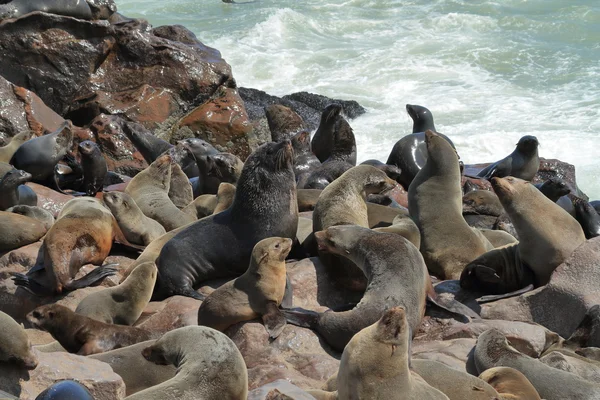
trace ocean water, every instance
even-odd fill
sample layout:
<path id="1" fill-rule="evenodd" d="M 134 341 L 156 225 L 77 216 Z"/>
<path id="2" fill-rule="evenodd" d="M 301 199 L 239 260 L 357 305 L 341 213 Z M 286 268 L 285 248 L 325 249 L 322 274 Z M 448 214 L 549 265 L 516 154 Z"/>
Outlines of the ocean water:
<path id="1" fill-rule="evenodd" d="M 463 161 L 468 164 L 498 160 L 511 152 L 522 135 L 536 135 L 541 144 L 540 157 L 557 158 L 575 165 L 579 187 L 593 199 L 600 199 L 600 7 L 598 0 L 352 0 L 344 1 L 302 0 L 259 0 L 245 4 L 227 4 L 217 0 L 117 0 L 119 11 L 128 16 L 147 18 L 153 25 L 180 24 L 193 31 L 202 42 L 220 50 L 240 86 L 257 88 L 279 96 L 298 91 L 307 91 L 332 97 L 356 100 L 368 110 L 367 114 L 351 121 L 357 140 L 359 162 L 374 157 L 385 162 L 394 142 L 411 132 L 412 123 L 405 111 L 405 103 L 424 105 L 432 111 L 437 129 L 452 138 Z"/>

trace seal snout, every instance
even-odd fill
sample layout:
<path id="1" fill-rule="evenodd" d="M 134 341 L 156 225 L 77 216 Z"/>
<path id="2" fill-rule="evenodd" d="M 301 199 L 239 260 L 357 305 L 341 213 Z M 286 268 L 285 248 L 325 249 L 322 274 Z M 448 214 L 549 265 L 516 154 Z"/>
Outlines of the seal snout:
<path id="1" fill-rule="evenodd" d="M 315 237 L 317 241 L 318 249 L 320 251 L 329 252 L 331 248 L 327 245 L 332 241 L 329 240 L 327 231 L 323 230 L 324 231 L 319 231 L 314 233 Z"/>

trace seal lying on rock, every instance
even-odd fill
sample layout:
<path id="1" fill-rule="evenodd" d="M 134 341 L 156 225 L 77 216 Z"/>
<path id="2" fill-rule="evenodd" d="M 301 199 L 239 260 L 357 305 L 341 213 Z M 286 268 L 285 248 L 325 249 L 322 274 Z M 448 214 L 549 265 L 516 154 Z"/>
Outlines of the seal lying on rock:
<path id="1" fill-rule="evenodd" d="M 35 219 L 29 217 L 6 211 L 0 211 L 0 252 L 10 251 L 27 245 L 36 242 L 45 235 L 48 229 L 43 223 Z"/>
<path id="2" fill-rule="evenodd" d="M 254 248 L 248 269 L 242 276 L 219 287 L 206 298 L 201 305 L 198 312 L 198 324 L 210 327 L 222 331 L 236 323 L 253 319 L 262 316 L 263 323 L 271 338 L 277 338 L 285 326 L 286 322 L 279 309 L 284 296 L 286 281 L 285 259 L 292 247 L 292 240 L 287 238 L 268 238 L 260 241 Z"/>
<path id="3" fill-rule="evenodd" d="M 539 168 L 539 162 L 538 149 L 539 143 L 536 137 L 528 135 L 523 137 L 518 141 L 516 149 L 509 155 L 503 159 L 494 163 L 483 169 L 476 175 L 489 180 L 493 177 L 497 177 L 501 178 L 510 176 L 529 181 L 533 179 Z"/>
<path id="4" fill-rule="evenodd" d="M 56 304 L 51 304 L 36 308 L 27 315 L 27 320 L 36 328 L 49 332 L 67 351 L 81 355 L 87 355 L 99 353 L 156 338 L 154 333 L 135 327 L 108 324 L 77 314 L 66 307 Z"/>
<path id="5" fill-rule="evenodd" d="M 153 344 L 142 351 L 143 356 L 149 361 L 159 364 L 173 364 L 177 369 L 176 376 L 158 385 L 139 392 L 125 399 L 130 400 L 161 400 L 173 398 L 173 394 L 177 392 L 177 398 L 186 399 L 216 399 L 231 400 L 246 399 L 248 392 L 248 375 L 244 359 L 232 340 L 222 333 L 211 328 L 199 326 L 188 326 L 168 332 Z"/>
<path id="6" fill-rule="evenodd" d="M 524 375 L 516 369 L 507 367 L 495 367 L 486 370 L 479 375 L 479 378 L 491 385 L 501 395 L 503 400 L 542 400 L 535 389 Z"/>
<path id="7" fill-rule="evenodd" d="M 4 1 L 0 6 L 0 20 L 16 18 L 32 12 L 39 11 L 54 14 L 68 16 L 81 19 L 92 20 L 92 12 L 86 1 L 78 0 L 44 0 L 40 1 L 22 0 L 13 0 L 8 2 Z"/>
<path id="8" fill-rule="evenodd" d="M 1 311 L 0 312 L 0 363 L 7 362 L 11 362 L 21 367 L 31 370 L 37 367 L 38 361 L 24 328 L 16 322 L 13 318 Z"/>
<path id="9" fill-rule="evenodd" d="M 460 182 L 460 173 L 457 154 L 449 142 L 429 129 L 425 134 L 428 156 L 426 164 L 418 173 L 410 185 L 408 192 L 410 215 L 418 226 L 421 233 L 421 252 L 430 272 L 441 279 L 458 279 L 464 267 L 470 262 L 485 252 L 493 249 L 491 243 L 478 231 L 469 227 L 462 215 L 462 192 Z"/>
<path id="10" fill-rule="evenodd" d="M 290 140 L 277 143 L 268 143 L 258 148 L 247 160 L 241 174 L 232 206 L 224 211 L 201 220 L 184 229 L 164 245 L 157 260 L 159 274 L 157 280 L 156 297 L 162 298 L 174 295 L 183 295 L 203 300 L 203 296 L 194 291 L 194 287 L 209 279 L 239 275 L 246 271 L 253 248 L 260 240 L 269 237 L 295 238 L 298 222 L 298 209 L 293 168 L 293 154 Z"/>

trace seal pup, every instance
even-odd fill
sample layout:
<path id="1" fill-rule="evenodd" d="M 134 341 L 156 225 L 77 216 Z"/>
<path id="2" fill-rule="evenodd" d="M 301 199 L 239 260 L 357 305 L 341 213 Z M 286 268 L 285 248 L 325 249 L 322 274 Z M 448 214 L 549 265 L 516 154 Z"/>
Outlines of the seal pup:
<path id="1" fill-rule="evenodd" d="M 512 177 L 503 178 L 493 177 L 491 183 L 493 188 L 514 225 L 520 239 L 518 247 L 520 259 L 534 272 L 536 286 L 541 286 L 547 284 L 555 268 L 559 265 L 581 244 L 586 240 L 584 233 L 578 222 L 559 206 L 553 202 L 527 181 Z"/>
<path id="2" fill-rule="evenodd" d="M 125 237 L 130 243 L 147 246 L 154 240 L 167 232 L 162 225 L 156 221 L 144 215 L 131 196 L 124 192 L 118 192 L 114 191 L 103 193 L 103 201 L 110 210 L 115 218 Z"/>
<path id="3" fill-rule="evenodd" d="M 112 275 L 117 271 L 110 265 L 100 266 L 78 280 L 73 279 L 81 267 L 86 264 L 101 265 L 110 252 L 116 232 L 112 214 L 97 199 L 86 197 L 72 199 L 65 204 L 56 221 L 45 236 L 42 246 L 44 258 L 43 265 L 35 265 L 26 275 L 20 274 L 14 274 L 15 283 L 34 293 L 47 295 L 63 293 L 91 285 L 108 276 Z M 42 272 L 49 281 L 45 282 L 38 279 Z"/>
<path id="4" fill-rule="evenodd" d="M 249 268 L 242 276 L 219 287 L 202 302 L 198 312 L 198 325 L 208 326 L 219 331 L 223 331 L 233 324 L 254 319 L 261 316 L 266 329 L 272 339 L 277 338 L 285 326 L 286 320 L 279 310 L 284 295 L 286 283 L 286 276 L 285 259 L 292 248 L 292 240 L 288 238 L 265 238 L 257 243 L 253 250 Z"/>
<path id="5" fill-rule="evenodd" d="M 480 171 L 477 176 L 490 180 L 493 176 L 501 178 L 511 176 L 528 181 L 533 179 L 539 168 L 539 161 L 538 150 L 539 142 L 535 136 L 526 135 L 519 139 L 516 149 L 509 155 L 503 159 L 493 163 Z"/>
<path id="6" fill-rule="evenodd" d="M 239 180 L 233 203 L 228 209 L 196 222 L 181 231 L 164 245 L 157 260 L 158 276 L 154 298 L 181 295 L 203 300 L 205 298 L 193 289 L 201 283 L 209 279 L 221 277 L 238 276 L 247 270 L 253 247 L 261 240 L 268 237 L 295 238 L 298 222 L 298 209 L 293 168 L 293 152 L 290 141 L 286 140 L 278 143 L 268 143 L 260 147 L 248 157 Z"/>
<path id="7" fill-rule="evenodd" d="M 38 361 L 24 328 L 8 315 L 0 310 L 0 363 L 9 362 L 13 363 L 28 370 L 36 369 Z"/>
<path id="8" fill-rule="evenodd" d="M 10 162 L 16 169 L 27 171 L 31 174 L 33 182 L 44 182 L 54 174 L 54 167 L 67 153 L 71 146 L 73 136 L 70 123 L 66 121 L 55 131 L 48 134 L 30 139 L 21 145 L 14 154 Z"/>
<path id="9" fill-rule="evenodd" d="M 600 236 L 600 216 L 589 202 L 577 196 L 572 196 L 572 201 L 575 211 L 575 218 L 581 226 L 585 235 L 586 239 L 590 239 L 594 237 Z"/>
<path id="10" fill-rule="evenodd" d="M 470 262 L 493 247 L 489 241 L 478 231 L 469 227 L 462 215 L 462 192 L 460 182 L 460 173 L 457 154 L 449 142 L 429 129 L 425 134 L 428 157 L 424 167 L 420 170 L 410 185 L 408 193 L 410 215 L 418 226 L 421 233 L 421 252 L 431 273 L 441 279 L 459 279 L 463 268 Z"/>
<path id="11" fill-rule="evenodd" d="M 305 181 L 312 172 L 322 164 L 317 157 L 311 152 L 310 133 L 305 130 L 294 135 L 291 139 L 292 146 L 294 151 L 294 173 L 299 187 L 304 187 Z"/>
<path id="12" fill-rule="evenodd" d="M 35 400 L 63 400 L 67 399 L 86 400 L 94 400 L 94 398 L 85 386 L 73 380 L 63 380 L 53 384 L 38 395 Z"/>
<path id="13" fill-rule="evenodd" d="M 193 214 L 199 219 L 214 214 L 216 214 L 230 207 L 235 196 L 236 188 L 233 184 L 224 182 L 219 185 L 218 191 L 216 195 L 205 195 L 199 196 L 182 211 Z"/>
<path id="14" fill-rule="evenodd" d="M 429 385 L 416 373 L 411 368 L 410 352 L 411 340 L 411 329 L 407 320 L 405 308 L 395 307 L 384 312 L 379 320 L 354 335 L 343 351 L 336 380 L 337 389 L 336 398 L 340 400 L 361 399 L 416 400 L 449 399 L 446 395 Z M 312 394 L 318 395 L 320 391 L 308 391 Z"/>
<path id="15" fill-rule="evenodd" d="M 171 173 L 171 157 L 168 155 L 163 155 L 153 162 L 150 166 L 139 173 L 129 182 L 124 192 L 131 196 L 142 212 L 147 216 L 157 221 L 168 231 L 182 226 L 194 221 L 194 217 L 185 213 L 176 207 L 171 200 L 168 195 L 170 187 Z"/>
<path id="16" fill-rule="evenodd" d="M 37 308 L 27 314 L 27 320 L 33 327 L 50 333 L 68 352 L 83 355 L 96 354 L 156 338 L 156 334 L 142 329 L 128 326 L 107 324 L 82 315 L 77 314 L 68 308 L 58 304 L 49 304 Z"/>
<path id="17" fill-rule="evenodd" d="M 137 266 L 125 280 L 117 286 L 92 293 L 84 298 L 77 307 L 75 312 L 79 314 L 108 324 L 133 325 L 138 319 L 149 302 L 154 288 L 157 274 L 157 270 L 154 262 L 146 262 Z"/>
<path id="18" fill-rule="evenodd" d="M 18 148 L 24 143 L 30 139 L 33 134 L 33 132 L 29 130 L 24 131 L 12 137 L 9 143 L 2 147 L 0 147 L 0 162 L 9 163 L 12 157 Z"/>
<path id="19" fill-rule="evenodd" d="M 313 233 L 335 225 L 356 225 L 369 228 L 369 223 L 366 198 L 369 194 L 386 192 L 395 186 L 396 182 L 388 178 L 383 171 L 368 165 L 360 165 L 350 169 L 324 189 L 319 196 L 313 212 Z M 330 254 L 323 254 L 319 253 L 319 257 L 326 267 L 328 273 L 335 281 L 343 286 L 364 290 L 365 282 L 364 274 L 350 261 L 342 260 L 338 257 Z"/>
<path id="20" fill-rule="evenodd" d="M 0 211 L 4 211 L 14 206 L 20 205 L 37 206 L 37 196 L 33 189 L 23 184 L 32 180 L 32 175 L 22 170 L 15 169 L 6 173 L 0 180 Z"/>
<path id="21" fill-rule="evenodd" d="M 407 104 L 405 109 L 413 121 L 412 133 L 398 140 L 393 147 L 387 160 L 386 164 L 394 165 L 400 168 L 401 172 L 399 182 L 406 190 L 420 169 L 425 166 L 428 155 L 425 140 L 425 131 L 430 130 L 437 132 L 434 123 L 432 113 L 426 108 L 422 106 Z M 450 143 L 454 149 L 454 145 L 448 137 L 440 133 L 437 133 Z"/>
<path id="22" fill-rule="evenodd" d="M 38 220 L 18 214 L 6 211 L 0 211 L 0 252 L 5 252 L 28 245 L 37 241 L 46 234 L 47 230 L 46 226 Z"/>
<path id="23" fill-rule="evenodd" d="M 156 342 L 156 340 L 151 340 L 134 344 L 126 347 L 88 356 L 89 358 L 101 361 L 109 364 L 115 373 L 122 377 L 126 387 L 126 395 L 131 395 L 137 392 L 162 383 L 174 377 L 177 371 L 173 365 L 159 365 L 148 361 L 142 355 L 143 350 Z"/>
<path id="24" fill-rule="evenodd" d="M 493 367 L 511 367 L 521 372 L 531 383 L 538 393 L 540 397 L 549 400 L 580 399 L 600 399 L 600 385 L 583 379 L 574 374 L 556 369 L 546 365 L 537 360 L 523 354 L 510 345 L 505 336 L 498 329 L 491 329 L 484 332 L 478 337 L 473 358 L 479 374 Z"/>
<path id="25" fill-rule="evenodd" d="M 313 152 L 320 162 L 324 162 L 330 155 L 333 148 L 335 128 L 336 122 L 342 111 L 342 104 L 332 103 L 325 108 L 322 112 L 319 126 L 312 139 L 311 146 Z"/>
<path id="26" fill-rule="evenodd" d="M 83 177 L 82 188 L 87 196 L 94 196 L 100 191 L 102 191 L 105 179 L 108 172 L 106 161 L 98 145 L 92 141 L 87 140 L 82 142 L 78 145 L 78 149 L 81 156 L 81 164 L 83 171 Z"/>
<path id="27" fill-rule="evenodd" d="M 479 375 L 479 378 L 491 385 L 501 396 L 505 400 L 541 400 L 540 396 L 529 380 L 519 371 L 513 368 L 507 367 L 495 367 L 486 370 Z"/>
<path id="28" fill-rule="evenodd" d="M 25 216 L 35 219 L 43 223 L 46 229 L 50 229 L 50 228 L 54 223 L 54 218 L 52 214 L 46 210 L 42 208 L 36 206 L 22 205 L 18 205 L 10 208 L 6 210 L 6 211 Z"/>
<path id="29" fill-rule="evenodd" d="M 347 258 L 360 268 L 367 278 L 367 288 L 361 300 L 353 309 L 348 311 L 319 313 L 303 311 L 283 310 L 284 314 L 289 323 L 314 329 L 336 350 L 341 351 L 356 333 L 377 321 L 384 309 L 402 305 L 406 310 L 406 317 L 411 330 L 415 335 L 424 315 L 427 296 L 426 289 L 429 279 L 423 259 L 416 247 L 405 238 L 397 234 L 375 232 L 367 228 L 354 225 L 329 226 L 325 231 L 316 232 L 315 236 L 320 250 Z"/>
<path id="30" fill-rule="evenodd" d="M 533 185 L 538 188 L 544 195 L 554 202 L 556 202 L 562 197 L 569 194 L 571 191 L 567 184 L 561 179 L 557 177 L 552 177 L 540 184 Z"/>
<path id="31" fill-rule="evenodd" d="M 87 2 L 78 0 L 61 0 L 63 1 L 49 0 L 34 1 L 26 0 L 11 0 L 9 1 L 3 1 L 0 7 L 0 20 L 17 18 L 23 15 L 38 11 L 59 15 L 68 16 L 81 19 L 92 20 L 92 12 Z"/>
<path id="32" fill-rule="evenodd" d="M 149 361 L 162 365 L 173 364 L 177 369 L 177 374 L 171 379 L 158 385 L 139 392 L 125 399 L 129 400 L 160 400 L 172 398 L 175 392 L 180 399 L 214 399 L 233 400 L 246 399 L 248 394 L 248 375 L 245 361 L 233 341 L 224 334 L 211 328 L 200 326 L 189 326 L 169 331 L 153 344 L 142 351 L 142 355 Z"/>

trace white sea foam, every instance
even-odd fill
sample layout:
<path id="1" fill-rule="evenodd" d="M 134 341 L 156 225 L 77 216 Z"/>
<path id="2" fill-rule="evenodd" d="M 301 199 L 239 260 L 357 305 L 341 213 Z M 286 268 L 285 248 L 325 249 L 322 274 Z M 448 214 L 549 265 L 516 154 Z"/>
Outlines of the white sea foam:
<path id="1" fill-rule="evenodd" d="M 142 15 L 155 25 L 180 23 L 193 30 L 203 42 L 220 50 L 230 64 L 239 85 L 257 88 L 278 95 L 304 90 L 334 97 L 356 100 L 368 109 L 368 113 L 350 122 L 357 137 L 359 161 L 374 157 L 385 161 L 395 141 L 411 131 L 411 121 L 404 110 L 406 103 L 424 105 L 432 111 L 438 129 L 451 137 L 465 163 L 493 161 L 510 153 L 521 135 L 536 135 L 541 143 L 540 156 L 558 159 L 575 164 L 579 186 L 593 198 L 600 198 L 600 78 L 599 47 L 596 27 L 600 24 L 600 6 L 594 1 L 577 0 L 566 2 L 560 0 L 484 2 L 452 0 L 375 1 L 361 0 L 326 2 L 315 0 L 258 0 L 253 4 L 226 5 L 216 0 L 151 0 L 119 0 L 119 10 L 127 15 Z"/>

